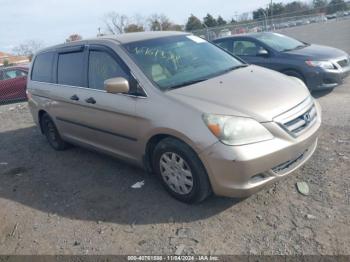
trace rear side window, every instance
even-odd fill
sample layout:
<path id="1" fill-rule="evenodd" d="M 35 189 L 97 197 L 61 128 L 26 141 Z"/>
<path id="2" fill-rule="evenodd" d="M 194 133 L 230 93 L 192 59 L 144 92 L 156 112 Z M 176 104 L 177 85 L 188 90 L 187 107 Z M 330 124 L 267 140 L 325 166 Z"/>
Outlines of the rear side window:
<path id="1" fill-rule="evenodd" d="M 232 41 L 230 40 L 225 40 L 221 41 L 215 42 L 215 44 L 226 50 L 230 52 L 232 52 L 232 49 L 230 45 L 232 45 Z"/>
<path id="2" fill-rule="evenodd" d="M 25 72 L 17 69 L 13 69 L 15 70 L 10 70 L 4 71 L 4 79 L 13 79 L 23 77 L 27 75 Z"/>
<path id="3" fill-rule="evenodd" d="M 102 90 L 104 89 L 104 81 L 110 78 L 119 77 L 123 77 L 128 79 L 128 75 L 114 58 L 107 53 L 102 51 L 90 51 L 89 58 L 89 87 L 93 89 L 97 89 Z"/>
<path id="4" fill-rule="evenodd" d="M 51 52 L 46 52 L 48 53 L 43 53 L 36 56 L 33 67 L 32 74 L 32 80 L 36 81 L 45 82 L 51 82 L 53 81 L 52 72 L 54 56 L 55 54 Z"/>
<path id="5" fill-rule="evenodd" d="M 85 79 L 84 58 L 84 52 L 75 52 L 73 53 L 67 53 L 59 54 L 58 61 L 57 76 L 57 80 L 58 84 L 69 85 L 81 87 L 85 87 L 85 83 L 86 83 Z"/>

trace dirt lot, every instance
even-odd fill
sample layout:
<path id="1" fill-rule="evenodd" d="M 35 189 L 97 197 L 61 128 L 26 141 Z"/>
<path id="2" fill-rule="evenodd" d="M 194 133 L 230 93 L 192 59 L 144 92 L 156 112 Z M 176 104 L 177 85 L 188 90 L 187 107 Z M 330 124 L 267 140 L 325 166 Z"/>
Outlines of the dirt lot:
<path id="1" fill-rule="evenodd" d="M 25 103 L 0 106 L 0 254 L 170 254 L 183 248 L 183 254 L 350 254 L 350 78 L 346 83 L 329 94 L 315 94 L 323 109 L 323 122 L 318 149 L 310 161 L 293 175 L 243 201 L 214 197 L 198 206 L 190 206 L 180 203 L 168 196 L 155 179 L 141 170 L 109 157 L 76 147 L 64 152 L 54 152 L 34 125 Z M 307 41 L 329 44 L 350 51 L 350 21 L 307 26 L 285 32 Z M 306 181 L 310 187 L 310 196 L 304 196 L 298 193 L 295 186 L 296 181 Z M 145 179 L 145 186 L 140 189 L 131 189 L 132 184 Z"/>

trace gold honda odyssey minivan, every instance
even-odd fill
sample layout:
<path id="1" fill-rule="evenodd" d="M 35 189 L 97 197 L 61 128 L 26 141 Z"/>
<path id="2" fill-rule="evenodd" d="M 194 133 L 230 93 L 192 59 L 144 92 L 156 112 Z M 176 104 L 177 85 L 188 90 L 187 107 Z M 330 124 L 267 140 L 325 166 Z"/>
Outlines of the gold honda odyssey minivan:
<path id="1" fill-rule="evenodd" d="M 30 108 L 34 119 L 51 146 L 57 150 L 65 150 L 71 143 L 104 152 L 144 167 L 148 171 L 157 175 L 167 191 L 178 200 L 189 203 L 201 202 L 213 192 L 219 196 L 246 197 L 294 171 L 307 161 L 316 149 L 318 132 L 321 122 L 320 106 L 312 97 L 302 81 L 261 67 L 249 65 L 218 47 L 192 34 L 176 32 L 145 32 L 106 37 L 63 44 L 42 50 L 34 57 L 28 80 L 27 90 Z"/>

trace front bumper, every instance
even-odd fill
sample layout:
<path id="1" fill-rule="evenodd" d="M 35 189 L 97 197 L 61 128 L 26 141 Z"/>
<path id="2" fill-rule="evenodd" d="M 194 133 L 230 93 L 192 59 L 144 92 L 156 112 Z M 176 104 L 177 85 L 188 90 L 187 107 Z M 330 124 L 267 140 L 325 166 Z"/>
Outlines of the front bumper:
<path id="1" fill-rule="evenodd" d="M 305 77 L 306 77 L 306 81 L 309 88 L 313 91 L 330 89 L 334 88 L 343 83 L 344 78 L 348 77 L 350 74 L 350 66 L 346 66 L 348 67 L 340 67 L 337 69 L 333 70 L 317 69 L 313 71 L 308 72 Z"/>
<path id="2" fill-rule="evenodd" d="M 263 124 L 274 134 L 275 138 L 271 140 L 242 146 L 228 146 L 218 142 L 200 154 L 200 157 L 207 170 L 213 191 L 216 195 L 232 197 L 246 197 L 259 191 L 264 187 L 293 172 L 306 162 L 313 154 L 317 146 L 318 131 L 321 123 L 320 106 L 316 103 L 318 114 L 315 124 L 299 137 L 295 138 L 291 136 L 276 123 L 272 122 Z"/>

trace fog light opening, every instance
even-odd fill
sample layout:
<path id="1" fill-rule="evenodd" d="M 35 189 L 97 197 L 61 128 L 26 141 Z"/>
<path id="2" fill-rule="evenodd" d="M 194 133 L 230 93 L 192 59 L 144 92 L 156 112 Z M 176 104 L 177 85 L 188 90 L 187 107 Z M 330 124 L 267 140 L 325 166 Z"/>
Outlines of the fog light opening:
<path id="1" fill-rule="evenodd" d="M 266 177 L 266 175 L 264 174 L 258 174 L 256 175 L 255 175 L 250 178 L 249 182 L 253 184 L 256 183 L 257 183 L 264 180 Z"/>

